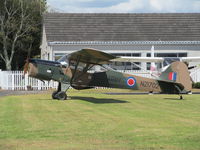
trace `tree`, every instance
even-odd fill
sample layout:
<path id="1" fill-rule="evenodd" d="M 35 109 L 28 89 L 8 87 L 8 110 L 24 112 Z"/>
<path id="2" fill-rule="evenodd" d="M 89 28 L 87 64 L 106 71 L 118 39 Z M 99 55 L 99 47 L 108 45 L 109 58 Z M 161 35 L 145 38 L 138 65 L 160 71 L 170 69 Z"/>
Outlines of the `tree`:
<path id="1" fill-rule="evenodd" d="M 41 35 L 41 26 L 42 14 L 45 10 L 46 1 L 42 0 L 3 0 L 3 3 L 0 4 L 0 56 L 3 61 L 5 64 L 6 70 L 11 70 L 12 68 L 12 62 L 13 60 L 18 61 L 16 58 L 20 56 L 20 53 L 24 53 L 26 52 L 30 56 L 34 41 L 34 39 L 39 37 L 33 37 L 39 34 L 40 37 Z M 39 43 L 38 45 L 37 44 L 39 50 Z M 15 58 L 13 57 L 16 56 Z"/>

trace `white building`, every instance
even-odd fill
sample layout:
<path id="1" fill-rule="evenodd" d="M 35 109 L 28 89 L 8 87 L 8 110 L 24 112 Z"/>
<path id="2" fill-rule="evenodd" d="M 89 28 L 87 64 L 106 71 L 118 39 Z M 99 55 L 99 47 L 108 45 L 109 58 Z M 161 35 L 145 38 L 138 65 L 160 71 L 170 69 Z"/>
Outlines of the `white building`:
<path id="1" fill-rule="evenodd" d="M 104 51 L 119 56 L 150 56 L 150 51 L 153 44 L 154 46 L 156 56 L 169 57 L 173 57 L 200 56 L 200 13 L 185 13 L 149 14 L 114 14 L 110 13 L 106 14 L 102 13 L 98 14 L 60 13 L 49 13 L 44 15 L 43 30 L 43 35 L 41 47 L 41 59 L 56 60 L 61 56 L 84 48 L 92 48 Z M 129 69 L 140 69 L 132 64 L 127 64 Z M 146 63 L 142 63 L 141 66 L 147 68 Z"/>

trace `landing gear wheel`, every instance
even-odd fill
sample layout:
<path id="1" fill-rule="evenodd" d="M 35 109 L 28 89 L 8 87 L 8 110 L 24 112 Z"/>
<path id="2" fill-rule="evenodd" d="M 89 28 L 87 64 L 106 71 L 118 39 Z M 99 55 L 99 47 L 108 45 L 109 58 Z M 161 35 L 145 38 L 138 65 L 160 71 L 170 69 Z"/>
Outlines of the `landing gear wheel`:
<path id="1" fill-rule="evenodd" d="M 52 94 L 52 99 L 57 99 L 57 95 L 58 91 L 54 91 Z"/>
<path id="2" fill-rule="evenodd" d="M 67 96 L 66 92 L 61 91 L 56 94 L 56 98 L 59 100 L 66 100 L 67 98 Z"/>
<path id="3" fill-rule="evenodd" d="M 180 94 L 180 100 L 184 99 L 183 98 L 182 94 L 181 96 Z"/>

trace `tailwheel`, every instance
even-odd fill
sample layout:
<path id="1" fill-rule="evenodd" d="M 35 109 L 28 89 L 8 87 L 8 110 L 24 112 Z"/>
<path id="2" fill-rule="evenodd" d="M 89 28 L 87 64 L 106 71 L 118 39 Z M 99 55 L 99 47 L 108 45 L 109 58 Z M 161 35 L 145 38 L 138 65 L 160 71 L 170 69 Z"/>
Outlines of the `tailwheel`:
<path id="1" fill-rule="evenodd" d="M 59 100 L 66 100 L 67 98 L 67 96 L 66 92 L 61 91 L 56 94 L 56 98 Z"/>

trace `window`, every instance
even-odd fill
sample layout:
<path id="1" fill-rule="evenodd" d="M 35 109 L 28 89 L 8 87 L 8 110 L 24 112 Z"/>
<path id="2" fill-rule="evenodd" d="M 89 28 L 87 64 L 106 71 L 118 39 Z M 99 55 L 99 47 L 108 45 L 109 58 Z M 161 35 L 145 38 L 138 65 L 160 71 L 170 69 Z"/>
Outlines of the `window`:
<path id="1" fill-rule="evenodd" d="M 54 56 L 54 60 L 56 61 L 62 57 L 63 56 L 67 54 L 65 53 L 55 53 Z"/>
<path id="2" fill-rule="evenodd" d="M 187 53 L 178 53 L 178 57 L 187 57 Z"/>

